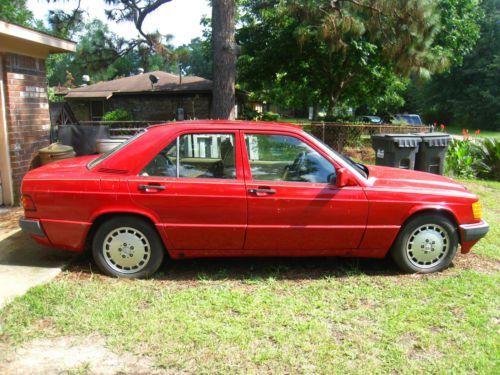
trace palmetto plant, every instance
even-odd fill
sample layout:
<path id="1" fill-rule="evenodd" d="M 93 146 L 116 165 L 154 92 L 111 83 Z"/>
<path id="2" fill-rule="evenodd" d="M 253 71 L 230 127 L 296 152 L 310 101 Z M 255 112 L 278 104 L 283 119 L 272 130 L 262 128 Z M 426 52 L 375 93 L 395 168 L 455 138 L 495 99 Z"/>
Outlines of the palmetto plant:
<path id="1" fill-rule="evenodd" d="M 477 176 L 498 181 L 500 181 L 500 142 L 498 139 L 486 138 L 479 147 L 480 164 Z"/>

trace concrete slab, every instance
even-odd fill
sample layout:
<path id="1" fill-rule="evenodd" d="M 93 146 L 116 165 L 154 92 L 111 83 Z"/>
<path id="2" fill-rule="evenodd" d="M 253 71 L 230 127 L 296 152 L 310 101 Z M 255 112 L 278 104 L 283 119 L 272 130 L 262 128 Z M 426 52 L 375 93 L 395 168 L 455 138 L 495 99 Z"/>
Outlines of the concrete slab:
<path id="1" fill-rule="evenodd" d="M 46 247 L 38 244 L 28 236 L 18 229 L 7 231 L 0 231 L 0 309 L 15 297 L 24 294 L 30 288 L 48 281 L 55 277 L 72 258 L 74 254 Z"/>

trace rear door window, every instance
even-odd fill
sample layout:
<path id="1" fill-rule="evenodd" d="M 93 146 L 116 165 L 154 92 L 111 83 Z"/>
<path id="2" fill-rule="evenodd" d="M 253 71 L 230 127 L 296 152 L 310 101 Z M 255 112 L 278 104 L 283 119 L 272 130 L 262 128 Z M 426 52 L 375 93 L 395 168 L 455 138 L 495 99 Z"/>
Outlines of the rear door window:
<path id="1" fill-rule="evenodd" d="M 141 172 L 141 176 L 155 176 L 187 178 L 205 178 L 228 179 L 236 179 L 235 136 L 233 134 L 209 133 L 191 133 L 180 136 L 156 155 Z"/>

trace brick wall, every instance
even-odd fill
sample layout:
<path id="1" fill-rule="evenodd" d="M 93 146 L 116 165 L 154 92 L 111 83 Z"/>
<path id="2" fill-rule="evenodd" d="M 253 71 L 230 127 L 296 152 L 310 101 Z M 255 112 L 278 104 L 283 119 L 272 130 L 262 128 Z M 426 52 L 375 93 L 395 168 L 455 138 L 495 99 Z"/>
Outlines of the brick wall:
<path id="1" fill-rule="evenodd" d="M 110 98 L 106 104 L 105 111 L 110 111 L 119 108 L 125 109 L 132 113 L 134 120 L 159 120 L 163 121 L 168 120 L 173 120 L 175 117 L 175 112 L 179 105 L 183 106 L 186 120 L 195 117 L 198 119 L 206 119 L 210 118 L 210 96 L 206 94 L 192 95 L 185 95 L 182 97 L 167 95 L 143 95 L 133 96 L 123 96 L 117 95 Z"/>
<path id="2" fill-rule="evenodd" d="M 117 95 L 112 97 L 108 100 L 104 100 L 104 113 L 117 109 L 125 109 L 131 113 L 135 121 L 166 121 L 174 119 L 176 108 L 182 103 L 185 113 L 185 118 L 190 119 L 194 117 L 198 119 L 206 119 L 210 118 L 210 95 L 205 94 L 193 95 L 184 95 L 182 99 L 176 96 L 168 95 L 152 95 L 143 94 L 139 95 Z M 78 121 L 90 121 L 90 100 L 73 100 L 67 100 Z"/>
<path id="3" fill-rule="evenodd" d="M 5 54 L 3 57 L 7 126 L 8 131 L 14 194 L 17 202 L 22 178 L 29 169 L 30 161 L 39 149 L 49 144 L 50 121 L 47 92 L 47 84 L 44 60 L 13 54 Z"/>

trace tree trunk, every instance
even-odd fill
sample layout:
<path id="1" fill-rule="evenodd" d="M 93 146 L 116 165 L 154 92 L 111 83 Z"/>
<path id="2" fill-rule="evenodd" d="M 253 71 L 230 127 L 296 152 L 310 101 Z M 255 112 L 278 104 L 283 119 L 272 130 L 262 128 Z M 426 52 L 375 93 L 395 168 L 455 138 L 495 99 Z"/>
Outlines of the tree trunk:
<path id="1" fill-rule="evenodd" d="M 211 116 L 215 119 L 234 119 L 235 115 L 235 87 L 236 65 L 235 21 L 235 0 L 212 0 L 212 40 L 213 62 L 213 94 Z"/>

